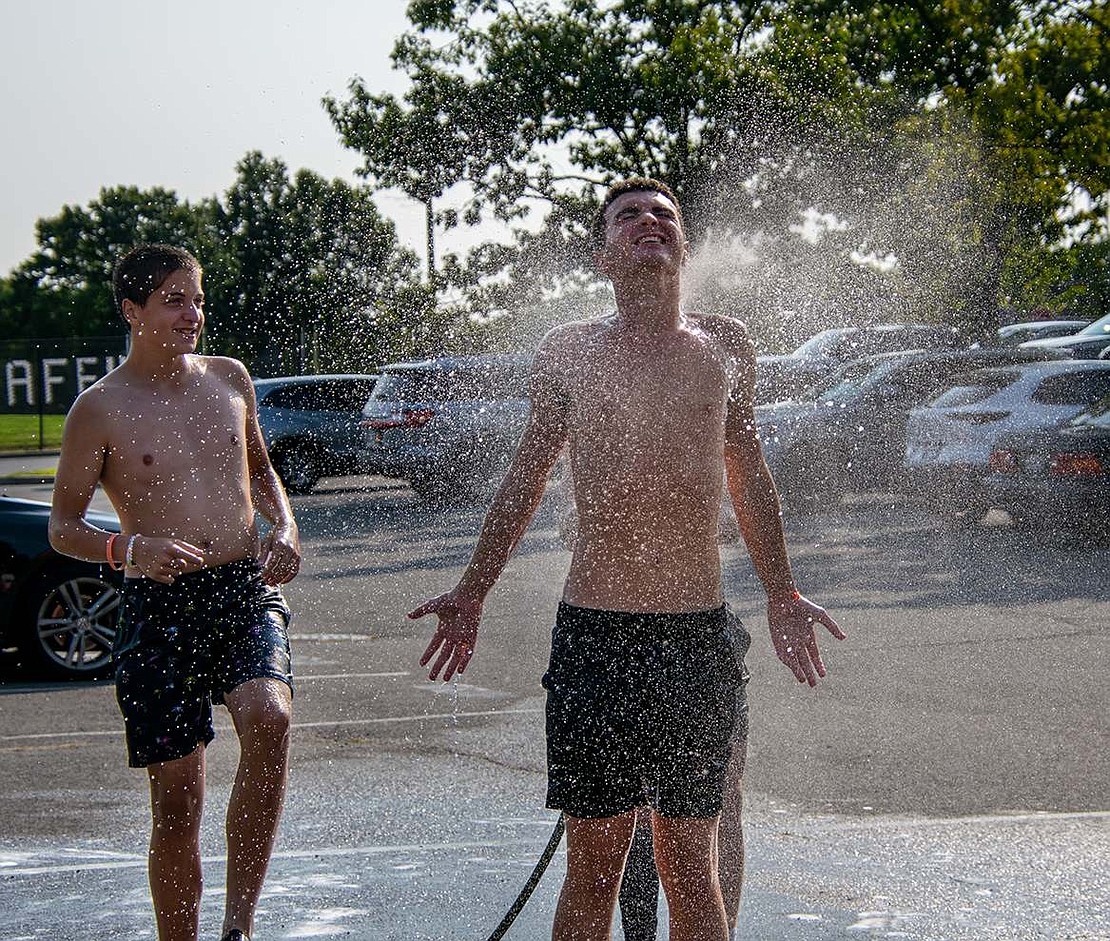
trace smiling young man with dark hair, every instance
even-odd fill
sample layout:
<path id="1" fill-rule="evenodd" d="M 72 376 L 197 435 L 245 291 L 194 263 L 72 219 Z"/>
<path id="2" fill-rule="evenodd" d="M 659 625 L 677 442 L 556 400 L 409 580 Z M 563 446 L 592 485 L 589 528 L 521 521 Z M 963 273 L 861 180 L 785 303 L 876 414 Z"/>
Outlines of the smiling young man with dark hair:
<path id="1" fill-rule="evenodd" d="M 119 308 L 131 331 L 127 360 L 80 395 L 67 416 L 55 484 L 50 529 L 51 544 L 60 552 L 125 571 L 123 599 L 115 650 L 117 698 L 124 717 L 130 765 L 148 769 L 151 799 L 150 882 L 160 941 L 196 941 L 201 893 L 200 823 L 205 787 L 205 748 L 213 737 L 212 703 L 221 701 L 230 711 L 240 743 L 240 762 L 227 813 L 228 857 L 224 941 L 247 941 L 280 818 L 286 783 L 292 692 L 287 607 L 277 586 L 294 578 L 300 564 L 299 533 L 287 497 L 269 461 L 257 422 L 253 387 L 246 369 L 237 360 L 195 354 L 204 321 L 201 264 L 189 253 L 169 245 L 145 245 L 130 251 L 117 265 L 112 283 Z M 106 533 L 87 522 L 84 516 L 99 483 L 120 516 L 121 534 Z M 256 527 L 256 511 L 274 525 L 264 540 Z"/>
<path id="2" fill-rule="evenodd" d="M 844 637 L 831 617 L 796 591 L 785 544 L 776 491 L 761 452 L 753 415 L 754 350 L 744 325 L 732 319 L 692 315 L 681 308 L 680 276 L 688 251 L 678 203 L 666 185 L 638 178 L 618 184 L 607 194 L 599 219 L 596 264 L 614 286 L 617 312 L 602 319 L 561 325 L 546 336 L 535 357 L 529 421 L 516 456 L 490 508 L 470 563 L 454 589 L 417 607 L 409 616 L 438 615 L 438 626 L 421 662 L 446 679 L 466 668 L 474 651 L 484 599 L 506 564 L 544 493 L 548 474 L 564 447 L 568 450 L 577 521 L 570 568 L 558 612 L 547 673 L 548 806 L 564 811 L 567 824 L 567 872 L 552 928 L 555 941 L 607 940 L 638 807 L 651 805 L 656 860 L 668 903 L 672 941 L 725 941 L 729 927 L 718 876 L 718 824 L 744 679 L 742 653 L 747 638 L 724 606 L 717 527 L 725 478 L 753 564 L 768 594 L 768 624 L 776 654 L 800 682 L 814 685 L 824 673 L 814 625 Z"/>

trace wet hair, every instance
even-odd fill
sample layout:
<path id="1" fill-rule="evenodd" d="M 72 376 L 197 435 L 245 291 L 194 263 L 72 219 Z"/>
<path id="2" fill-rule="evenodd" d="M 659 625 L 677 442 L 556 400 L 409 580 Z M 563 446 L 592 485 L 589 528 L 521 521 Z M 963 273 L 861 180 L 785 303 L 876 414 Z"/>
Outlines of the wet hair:
<path id="1" fill-rule="evenodd" d="M 678 200 L 671 188 L 665 183 L 656 179 L 647 177 L 632 177 L 614 183 L 607 191 L 600 207 L 594 218 L 591 230 L 592 243 L 595 249 L 603 248 L 605 244 L 606 228 L 605 214 L 610 205 L 620 196 L 632 192 L 653 192 L 662 195 L 672 203 L 678 215 L 679 221 L 685 231 L 685 225 Z"/>
<path id="2" fill-rule="evenodd" d="M 198 259 L 186 250 L 166 244 L 145 244 L 134 247 L 119 260 L 113 270 L 112 283 L 116 308 L 122 314 L 122 304 L 125 299 L 144 307 L 152 293 L 173 273 L 180 270 L 194 271 L 199 275 L 203 269 Z"/>

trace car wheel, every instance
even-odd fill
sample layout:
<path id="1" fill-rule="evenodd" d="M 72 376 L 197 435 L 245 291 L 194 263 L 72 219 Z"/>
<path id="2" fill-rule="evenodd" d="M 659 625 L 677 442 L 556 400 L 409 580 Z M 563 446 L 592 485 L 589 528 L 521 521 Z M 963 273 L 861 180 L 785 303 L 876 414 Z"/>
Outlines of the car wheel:
<path id="1" fill-rule="evenodd" d="M 121 599 L 117 586 L 91 568 L 59 566 L 48 570 L 34 583 L 25 598 L 23 608 L 26 642 L 22 646 L 34 665 L 53 679 L 89 679 L 102 677 L 110 671 Z"/>
<path id="2" fill-rule="evenodd" d="M 276 449 L 271 455 L 271 462 L 288 494 L 305 494 L 311 491 L 320 478 L 321 472 L 318 459 L 314 453 L 303 446 L 290 445 Z"/>

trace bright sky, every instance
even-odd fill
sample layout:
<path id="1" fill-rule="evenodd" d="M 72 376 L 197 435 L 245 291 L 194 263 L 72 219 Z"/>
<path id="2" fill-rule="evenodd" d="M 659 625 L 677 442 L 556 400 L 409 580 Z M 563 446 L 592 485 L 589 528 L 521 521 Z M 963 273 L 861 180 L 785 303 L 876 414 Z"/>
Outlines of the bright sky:
<path id="1" fill-rule="evenodd" d="M 351 76 L 361 75 L 371 89 L 401 94 L 406 79 L 391 70 L 389 55 L 395 38 L 407 27 L 406 0 L 197 0 L 187 4 L 145 0 L 0 0 L 0 122 L 4 143 L 0 148 L 0 274 L 6 274 L 33 251 L 36 219 L 57 214 L 65 204 L 88 204 L 105 185 L 165 186 L 189 201 L 224 192 L 233 181 L 235 164 L 249 149 L 282 159 L 292 171 L 305 166 L 325 176 L 356 180 L 357 154 L 343 149 L 319 101 L 326 93 L 343 97 Z M 378 207 L 397 222 L 401 239 L 420 253 L 423 243 L 423 217 L 418 207 L 398 192 L 377 195 Z M 458 237 L 436 247 L 459 248 Z"/>

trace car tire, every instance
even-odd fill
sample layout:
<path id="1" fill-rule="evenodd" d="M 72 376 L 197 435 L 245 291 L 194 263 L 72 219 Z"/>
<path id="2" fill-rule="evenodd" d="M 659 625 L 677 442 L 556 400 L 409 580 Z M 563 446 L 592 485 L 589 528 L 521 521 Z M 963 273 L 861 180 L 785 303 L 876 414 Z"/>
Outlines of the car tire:
<path id="1" fill-rule="evenodd" d="M 19 645 L 33 671 L 52 679 L 98 679 L 110 674 L 121 599 L 118 585 L 97 567 L 62 563 L 49 567 L 28 586 L 21 603 L 21 619 L 24 641 Z"/>
<path id="2" fill-rule="evenodd" d="M 271 454 L 271 462 L 287 492 L 294 495 L 307 494 L 313 489 L 322 475 L 318 457 L 306 444 L 290 444 L 276 447 Z"/>

